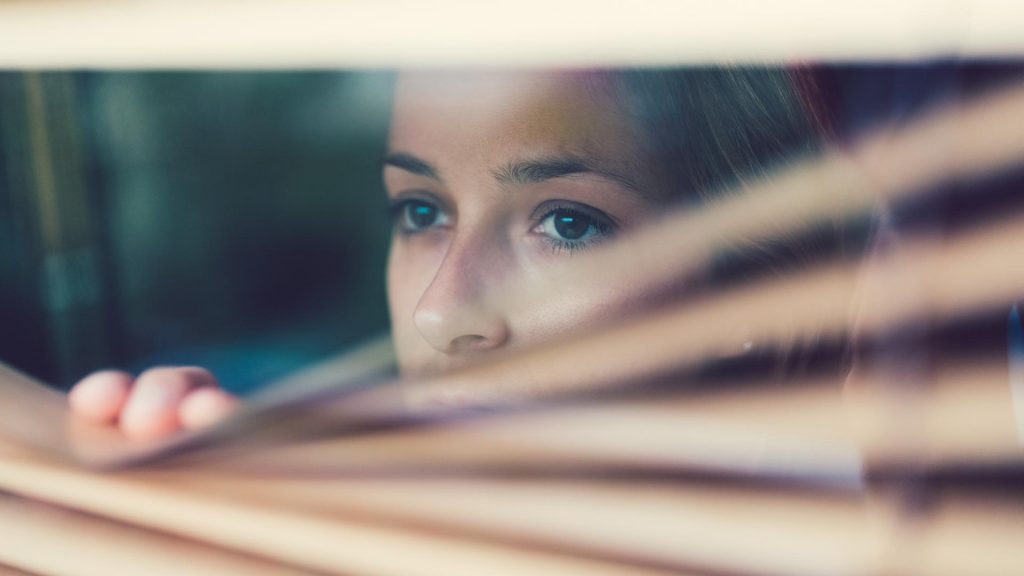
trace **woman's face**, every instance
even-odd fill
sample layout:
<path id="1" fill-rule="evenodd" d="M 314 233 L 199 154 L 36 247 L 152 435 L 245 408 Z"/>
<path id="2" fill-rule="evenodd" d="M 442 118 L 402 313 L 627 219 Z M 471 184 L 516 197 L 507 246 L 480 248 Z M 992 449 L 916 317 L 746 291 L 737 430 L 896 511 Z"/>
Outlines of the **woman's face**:
<path id="1" fill-rule="evenodd" d="M 575 283 L 556 273 L 573 255 L 609 242 L 652 216 L 664 202 L 638 132 L 598 75 L 523 72 L 494 74 L 405 74 L 398 81 L 384 178 L 395 222 L 388 268 L 389 299 L 393 336 L 401 369 L 406 374 L 444 370 L 493 351 L 523 347 L 573 333 L 615 317 L 642 301 L 645 294 L 627 278 L 611 276 L 600 283 Z M 502 292 L 527 283 L 544 287 L 544 303 L 520 310 L 502 304 Z"/>

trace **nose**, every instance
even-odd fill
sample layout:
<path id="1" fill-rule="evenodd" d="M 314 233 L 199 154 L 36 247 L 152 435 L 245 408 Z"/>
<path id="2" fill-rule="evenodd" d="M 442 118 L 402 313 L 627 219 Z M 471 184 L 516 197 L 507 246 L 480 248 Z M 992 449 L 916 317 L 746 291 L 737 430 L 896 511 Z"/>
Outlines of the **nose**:
<path id="1" fill-rule="evenodd" d="M 413 321 L 419 333 L 437 351 L 451 355 L 473 354 L 501 348 L 509 339 L 508 320 L 498 303 L 489 298 L 505 276 L 507 264 L 498 247 L 468 238 L 461 240 L 456 238 L 449 246 L 431 282 L 422 295 L 414 312 Z"/>

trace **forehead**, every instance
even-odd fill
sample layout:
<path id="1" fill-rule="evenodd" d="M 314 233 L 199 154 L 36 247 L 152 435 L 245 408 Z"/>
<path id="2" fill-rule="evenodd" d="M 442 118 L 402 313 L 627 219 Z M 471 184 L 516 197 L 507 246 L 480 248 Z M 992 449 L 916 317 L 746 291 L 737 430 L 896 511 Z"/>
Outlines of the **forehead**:
<path id="1" fill-rule="evenodd" d="M 408 152 L 439 163 L 456 158 L 461 162 L 485 161 L 500 162 L 508 157 L 553 154 L 572 154 L 586 157 L 604 164 L 626 168 L 637 162 L 638 135 L 605 75 L 593 72 L 439 72 L 402 74 L 397 83 L 390 141 L 392 151 Z"/>

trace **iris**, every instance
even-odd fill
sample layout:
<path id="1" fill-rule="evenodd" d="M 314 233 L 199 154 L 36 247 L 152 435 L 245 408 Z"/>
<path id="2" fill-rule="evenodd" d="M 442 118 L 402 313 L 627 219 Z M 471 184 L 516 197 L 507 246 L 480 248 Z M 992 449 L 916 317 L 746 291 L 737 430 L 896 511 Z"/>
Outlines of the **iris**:
<path id="1" fill-rule="evenodd" d="M 579 204 L 556 206 L 548 210 L 533 231 L 546 237 L 548 241 L 556 251 L 565 252 L 573 252 L 587 248 L 596 243 L 602 241 L 614 233 L 615 226 L 610 219 L 599 210 Z"/>
<path id="2" fill-rule="evenodd" d="M 590 219 L 584 216 L 570 213 L 554 214 L 554 228 L 558 235 L 564 239 L 569 240 L 578 240 L 586 235 L 588 231 L 593 225 Z"/>
<path id="3" fill-rule="evenodd" d="M 421 229 L 429 227 L 436 223 L 438 219 L 438 211 L 437 207 L 428 203 L 420 201 L 411 201 L 406 204 L 406 212 L 405 216 L 412 229 Z"/>
<path id="4" fill-rule="evenodd" d="M 428 199 L 403 199 L 392 202 L 389 211 L 395 229 L 404 234 L 414 234 L 427 231 L 432 228 L 447 225 L 449 221 L 447 215 L 438 204 L 429 200 Z"/>

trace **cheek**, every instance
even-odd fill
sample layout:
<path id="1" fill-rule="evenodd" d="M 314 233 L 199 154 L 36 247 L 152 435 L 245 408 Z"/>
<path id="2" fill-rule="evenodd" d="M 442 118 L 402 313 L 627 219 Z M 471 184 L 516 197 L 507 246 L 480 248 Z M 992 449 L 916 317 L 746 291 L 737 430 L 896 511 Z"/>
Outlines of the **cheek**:
<path id="1" fill-rule="evenodd" d="M 546 342 L 579 335 L 584 331 L 615 323 L 656 305 L 660 300 L 658 292 L 627 283 L 610 283 L 603 285 L 567 283 L 559 286 L 551 286 L 536 300 L 518 310 L 516 325 L 521 344 L 526 347 Z"/>
<path id="2" fill-rule="evenodd" d="M 413 247 L 396 238 L 392 242 L 387 269 L 387 289 L 392 339 L 401 373 L 407 375 L 415 373 L 415 367 L 424 365 L 430 358 L 432 350 L 420 335 L 413 322 L 414 312 L 424 292 L 428 287 L 436 269 L 428 255 L 422 254 Z"/>

